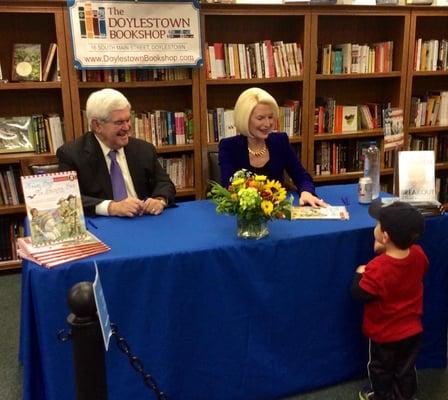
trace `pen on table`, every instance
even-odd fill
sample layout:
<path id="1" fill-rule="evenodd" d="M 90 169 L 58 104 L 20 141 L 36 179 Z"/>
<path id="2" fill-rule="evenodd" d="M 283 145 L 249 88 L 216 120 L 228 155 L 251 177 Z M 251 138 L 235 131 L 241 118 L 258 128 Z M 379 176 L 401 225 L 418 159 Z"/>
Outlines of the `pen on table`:
<path id="1" fill-rule="evenodd" d="M 87 219 L 87 224 L 91 226 L 95 229 L 98 229 L 97 225 L 93 223 L 90 219 Z"/>
<path id="2" fill-rule="evenodd" d="M 346 206 L 348 206 L 350 204 L 348 198 L 349 197 L 344 196 L 342 198 L 341 196 L 342 203 Z"/>

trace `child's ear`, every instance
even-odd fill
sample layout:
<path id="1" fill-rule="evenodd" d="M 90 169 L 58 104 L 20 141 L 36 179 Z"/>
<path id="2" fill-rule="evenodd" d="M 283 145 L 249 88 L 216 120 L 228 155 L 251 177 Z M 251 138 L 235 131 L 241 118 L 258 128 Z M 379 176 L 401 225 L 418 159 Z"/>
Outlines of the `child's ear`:
<path id="1" fill-rule="evenodd" d="M 390 238 L 389 234 L 385 231 L 382 232 L 383 236 L 383 243 L 386 244 L 390 242 Z"/>

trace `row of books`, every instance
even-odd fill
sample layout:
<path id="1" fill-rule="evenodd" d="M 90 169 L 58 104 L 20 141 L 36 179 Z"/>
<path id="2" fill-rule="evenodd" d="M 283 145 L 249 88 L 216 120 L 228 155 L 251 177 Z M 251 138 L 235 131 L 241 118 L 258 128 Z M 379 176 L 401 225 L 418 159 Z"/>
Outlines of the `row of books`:
<path id="1" fill-rule="evenodd" d="M 364 129 L 373 129 L 383 127 L 383 121 L 384 119 L 383 112 L 389 105 L 385 103 L 369 103 L 361 105 L 339 105 L 334 98 L 317 98 L 316 102 L 314 124 L 314 134 L 332 133 L 336 134 L 354 132 Z"/>
<path id="2" fill-rule="evenodd" d="M 436 193 L 438 193 L 438 199 L 442 204 L 444 203 L 448 203 L 448 176 L 446 175 L 440 177 L 436 177 L 436 185 L 435 183 L 436 189 Z"/>
<path id="3" fill-rule="evenodd" d="M 423 96 L 413 96 L 411 99 L 411 111 L 410 124 L 415 127 L 428 126 L 444 126 L 448 125 L 448 91 L 433 91 Z"/>
<path id="4" fill-rule="evenodd" d="M 234 110 L 221 107 L 208 110 L 207 129 L 208 138 L 210 143 L 219 142 L 220 139 L 237 135 L 234 123 Z M 285 105 L 279 107 L 279 117 L 276 121 L 275 131 L 286 132 L 291 137 L 296 136 L 300 136 L 301 132 L 301 106 L 299 100 L 286 100 Z"/>
<path id="5" fill-rule="evenodd" d="M 60 80 L 60 70 L 56 43 L 50 43 L 48 49 L 44 62 L 43 61 L 41 44 L 31 43 L 14 43 L 12 50 L 12 66 L 10 80 L 13 81 L 53 81 Z M 6 76 L 0 76 L 0 79 L 7 80 Z"/>
<path id="6" fill-rule="evenodd" d="M 303 74 L 303 58 L 301 45 L 298 43 L 286 43 L 279 41 L 264 40 L 264 41 L 246 44 L 242 43 L 221 43 L 205 44 L 205 62 L 207 78 L 212 79 L 221 79 L 225 78 L 232 79 L 268 78 L 281 77 L 299 76 Z"/>
<path id="7" fill-rule="evenodd" d="M 436 39 L 424 40 L 421 38 L 417 38 L 414 55 L 414 71 L 427 71 L 448 70 L 448 39 L 442 39 L 440 40 Z"/>
<path id="8" fill-rule="evenodd" d="M 410 145 L 410 150 L 435 150 L 435 158 L 436 162 L 448 162 L 448 134 L 442 134 L 440 135 L 429 136 L 427 135 L 421 136 L 413 135 L 411 136 Z"/>
<path id="9" fill-rule="evenodd" d="M 23 197 L 22 190 L 20 182 L 20 177 L 21 173 L 19 165 L 13 164 L 8 165 L 0 167 L 0 206 L 7 205 L 16 205 L 23 204 Z"/>
<path id="10" fill-rule="evenodd" d="M 164 157 L 159 157 L 158 159 L 162 166 L 166 171 L 172 181 L 177 189 L 190 188 L 194 187 L 194 161 L 192 155 L 183 154 L 181 157 L 174 157 L 170 158 Z"/>
<path id="11" fill-rule="evenodd" d="M 0 216 L 0 261 L 7 261 L 14 260 L 18 258 L 16 247 L 16 241 L 18 237 L 23 236 L 24 232 L 23 224 L 21 220 L 22 219 L 12 215 L 6 215 L 4 216 Z"/>
<path id="12" fill-rule="evenodd" d="M 393 71 L 393 41 L 387 41 L 370 44 L 358 44 L 354 43 L 332 44 L 324 44 L 319 52 L 318 67 L 317 71 L 323 74 L 383 73 Z"/>
<path id="13" fill-rule="evenodd" d="M 62 122 L 60 116 L 56 114 L 39 115 L 28 116 L 16 116 L 0 118 L 0 153 L 17 152 L 33 152 L 40 153 L 49 152 L 54 153 L 64 142 L 64 138 Z"/>
<path id="14" fill-rule="evenodd" d="M 140 112 L 132 111 L 131 117 L 132 127 L 131 136 L 144 140 L 157 146 L 193 144 L 193 117 L 191 108 L 183 111 L 152 110 Z M 85 110 L 82 111 L 83 119 L 83 127 L 84 131 L 88 130 L 88 125 Z"/>
<path id="15" fill-rule="evenodd" d="M 353 140 L 349 141 L 342 140 L 337 142 L 321 141 L 315 143 L 314 156 L 314 165 L 315 175 L 331 175 L 359 171 L 363 171 L 364 153 L 370 145 L 372 141 Z"/>
<path id="16" fill-rule="evenodd" d="M 77 73 L 79 82 L 105 82 L 109 83 L 124 82 L 158 81 L 185 80 L 191 79 L 191 70 L 186 68 L 159 68 L 153 69 L 144 68 L 140 69 L 106 69 L 84 70 L 78 70 Z"/>

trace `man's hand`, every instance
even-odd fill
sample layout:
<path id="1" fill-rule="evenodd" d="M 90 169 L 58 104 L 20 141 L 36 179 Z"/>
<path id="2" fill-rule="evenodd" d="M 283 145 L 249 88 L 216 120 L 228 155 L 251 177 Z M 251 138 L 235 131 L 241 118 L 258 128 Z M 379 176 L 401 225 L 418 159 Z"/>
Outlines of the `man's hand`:
<path id="1" fill-rule="evenodd" d="M 144 202 L 135 198 L 129 197 L 125 199 L 120 201 L 110 201 L 108 208 L 108 214 L 111 216 L 130 217 L 134 217 L 142 214 L 144 209 Z"/>
<path id="2" fill-rule="evenodd" d="M 316 208 L 323 207 L 327 207 L 327 204 L 321 199 L 315 196 L 311 193 L 306 191 L 303 191 L 300 196 L 299 201 L 299 205 L 302 206 L 309 205 Z"/>
<path id="3" fill-rule="evenodd" d="M 166 202 L 162 199 L 158 198 L 149 198 L 144 202 L 143 207 L 143 212 L 146 214 L 157 215 L 161 214 L 164 210 L 166 206 Z"/>

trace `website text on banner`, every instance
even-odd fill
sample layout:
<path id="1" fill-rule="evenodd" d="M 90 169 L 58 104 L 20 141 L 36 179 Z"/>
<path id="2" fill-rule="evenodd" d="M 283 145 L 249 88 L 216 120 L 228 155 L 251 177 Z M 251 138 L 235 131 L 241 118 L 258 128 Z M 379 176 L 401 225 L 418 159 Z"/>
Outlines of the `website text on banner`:
<path id="1" fill-rule="evenodd" d="M 68 0 L 69 13 L 74 57 L 74 64 L 77 69 L 104 68 L 127 68 L 150 67 L 187 66 L 193 67 L 202 65 L 200 37 L 200 28 L 199 1 L 156 2 L 127 0 L 111 2 L 78 0 Z"/>

